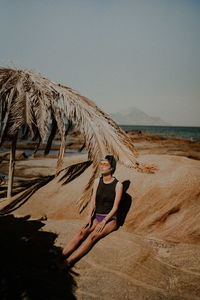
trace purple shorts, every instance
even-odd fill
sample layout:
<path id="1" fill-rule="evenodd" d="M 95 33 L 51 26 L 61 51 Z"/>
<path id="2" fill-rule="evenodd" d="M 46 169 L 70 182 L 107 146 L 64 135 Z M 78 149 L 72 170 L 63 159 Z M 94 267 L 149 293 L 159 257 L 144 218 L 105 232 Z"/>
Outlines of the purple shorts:
<path id="1" fill-rule="evenodd" d="M 104 214 L 106 215 L 96 213 L 95 215 L 95 219 L 96 218 L 98 222 L 100 222 L 108 215 Z M 112 216 L 109 220 L 109 221 L 113 219 L 115 219 L 116 221 L 117 217 L 116 216 Z"/>

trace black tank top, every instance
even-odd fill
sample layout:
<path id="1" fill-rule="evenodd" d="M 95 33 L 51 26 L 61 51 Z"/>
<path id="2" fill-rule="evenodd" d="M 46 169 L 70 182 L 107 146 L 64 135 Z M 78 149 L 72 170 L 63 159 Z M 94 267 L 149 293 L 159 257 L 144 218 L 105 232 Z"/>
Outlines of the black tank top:
<path id="1" fill-rule="evenodd" d="M 96 194 L 96 211 L 94 212 L 101 214 L 108 214 L 112 208 L 114 203 L 115 197 L 115 188 L 118 181 L 115 177 L 111 183 L 107 183 L 107 184 L 103 182 L 103 177 L 100 177 L 99 183 Z"/>

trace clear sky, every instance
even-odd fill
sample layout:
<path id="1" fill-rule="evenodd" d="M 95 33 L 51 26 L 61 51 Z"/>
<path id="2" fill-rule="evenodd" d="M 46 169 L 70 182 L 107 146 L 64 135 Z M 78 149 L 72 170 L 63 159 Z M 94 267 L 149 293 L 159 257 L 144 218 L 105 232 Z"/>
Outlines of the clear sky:
<path id="1" fill-rule="evenodd" d="M 27 68 L 42 74 L 52 80 L 66 85 L 76 90 L 83 95 L 91 99 L 106 112 L 115 112 L 134 106 L 142 110 L 151 116 L 158 116 L 172 125 L 189 126 L 200 126 L 200 0 L 131 0 L 70 0 L 0 0 L 0 66 L 11 66 L 11 61 L 19 68 Z"/>

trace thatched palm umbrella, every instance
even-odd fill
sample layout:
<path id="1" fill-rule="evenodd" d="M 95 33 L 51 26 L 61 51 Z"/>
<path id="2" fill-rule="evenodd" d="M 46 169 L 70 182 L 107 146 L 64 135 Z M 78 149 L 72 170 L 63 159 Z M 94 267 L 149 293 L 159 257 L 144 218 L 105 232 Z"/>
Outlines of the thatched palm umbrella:
<path id="1" fill-rule="evenodd" d="M 137 169 L 138 171 L 151 173 L 155 171 L 156 167 L 141 164 L 136 161 L 138 154 L 129 136 L 109 116 L 96 106 L 94 102 L 79 94 L 75 91 L 63 85 L 53 82 L 39 74 L 35 74 L 31 71 L 4 68 L 0 68 L 0 146 L 3 143 L 6 137 L 12 139 L 12 152 L 11 150 L 8 196 L 11 196 L 12 177 L 14 166 L 14 156 L 17 139 L 17 135 L 20 128 L 27 125 L 28 131 L 34 140 L 38 139 L 38 143 L 45 141 L 50 131 L 50 134 L 47 143 L 47 154 L 51 146 L 52 141 L 58 129 L 61 141 L 57 163 L 56 174 L 57 177 L 62 165 L 65 147 L 66 125 L 74 124 L 78 128 L 84 139 L 85 149 L 88 150 L 88 157 L 93 163 L 93 173 L 78 204 L 83 207 L 89 201 L 92 190 L 92 185 L 98 170 L 98 162 L 101 156 L 112 152 L 119 162 L 128 167 Z"/>

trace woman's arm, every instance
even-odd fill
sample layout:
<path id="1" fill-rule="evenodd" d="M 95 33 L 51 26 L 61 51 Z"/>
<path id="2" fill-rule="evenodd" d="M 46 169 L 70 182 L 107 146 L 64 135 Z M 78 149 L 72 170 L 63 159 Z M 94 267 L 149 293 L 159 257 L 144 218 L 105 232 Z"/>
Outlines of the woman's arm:
<path id="1" fill-rule="evenodd" d="M 114 204 L 112 209 L 111 210 L 103 220 L 105 223 L 117 212 L 119 205 L 122 195 L 123 191 L 123 186 L 121 182 L 118 182 L 116 186 L 116 192 Z"/>

